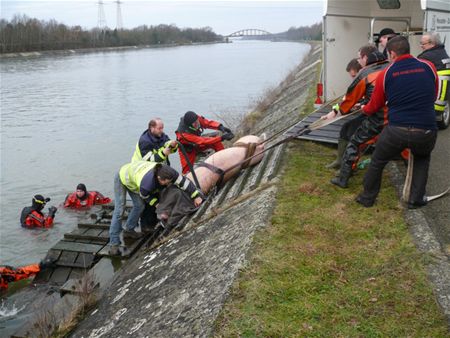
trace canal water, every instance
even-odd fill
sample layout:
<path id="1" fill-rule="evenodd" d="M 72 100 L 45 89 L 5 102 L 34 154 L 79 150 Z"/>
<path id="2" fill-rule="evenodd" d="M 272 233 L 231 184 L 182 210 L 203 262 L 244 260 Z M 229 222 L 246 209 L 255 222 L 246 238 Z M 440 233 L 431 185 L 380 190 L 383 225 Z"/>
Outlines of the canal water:
<path id="1" fill-rule="evenodd" d="M 19 265 L 35 263 L 44 257 L 48 249 L 76 226 L 78 217 L 87 213 L 65 210 L 61 206 L 67 193 L 74 192 L 77 183 L 85 183 L 88 190 L 96 190 L 113 198 L 113 176 L 120 166 L 130 161 L 136 142 L 152 117 L 161 117 L 165 123 L 165 131 L 172 139 L 180 117 L 189 109 L 210 118 L 221 120 L 227 125 L 235 125 L 267 88 L 275 86 L 299 63 L 309 50 L 309 45 L 283 42 L 236 41 L 234 43 L 149 49 L 5 60 L 1 60 L 1 121 L 0 264 Z M 54 227 L 47 230 L 28 230 L 20 227 L 19 218 L 22 208 L 30 205 L 34 194 L 41 194 L 52 199 L 46 206 L 58 206 Z M 178 154 L 173 154 L 170 161 L 179 169 Z"/>

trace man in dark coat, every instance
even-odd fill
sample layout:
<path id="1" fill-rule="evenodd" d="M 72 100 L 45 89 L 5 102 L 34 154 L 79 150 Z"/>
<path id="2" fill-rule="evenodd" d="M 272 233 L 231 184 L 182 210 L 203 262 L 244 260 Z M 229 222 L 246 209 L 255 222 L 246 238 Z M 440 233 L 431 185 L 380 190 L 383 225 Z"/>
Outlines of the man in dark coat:
<path id="1" fill-rule="evenodd" d="M 440 81 L 437 99 L 434 106 L 437 116 L 438 126 L 440 129 L 444 129 L 448 127 L 448 122 L 445 121 L 448 117 L 444 117 L 445 108 L 448 103 L 450 88 L 449 90 L 450 70 L 450 58 L 445 49 L 445 47 L 441 42 L 439 35 L 435 32 L 424 33 L 421 39 L 420 45 L 424 52 L 418 55 L 418 58 L 427 60 L 433 63 L 436 68 Z M 447 65 L 443 62 L 447 59 Z"/>

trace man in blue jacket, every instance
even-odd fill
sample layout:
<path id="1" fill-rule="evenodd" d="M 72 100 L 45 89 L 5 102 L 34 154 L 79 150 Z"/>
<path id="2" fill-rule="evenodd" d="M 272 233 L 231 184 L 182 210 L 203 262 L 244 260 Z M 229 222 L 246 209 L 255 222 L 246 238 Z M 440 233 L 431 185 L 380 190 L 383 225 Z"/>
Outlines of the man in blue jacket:
<path id="1" fill-rule="evenodd" d="M 169 155 L 176 152 L 178 148 L 178 144 L 176 140 L 170 140 L 167 134 L 164 133 L 164 122 L 159 118 L 152 118 L 148 125 L 148 129 L 144 131 L 140 137 L 131 160 L 132 162 L 141 161 L 148 161 L 156 163 L 163 163 L 170 166 Z M 140 218 L 140 222 L 141 230 L 145 232 L 149 232 L 154 230 L 154 228 L 158 221 L 155 212 L 155 206 L 146 204 Z"/>
<path id="2" fill-rule="evenodd" d="M 135 151 L 131 160 L 132 162 L 141 160 L 145 160 L 158 163 L 165 163 L 171 165 L 168 158 L 169 154 L 177 152 L 178 144 L 175 140 L 170 140 L 168 136 L 164 132 L 164 126 L 163 121 L 159 118 L 153 118 L 148 125 L 148 129 L 143 132 L 138 141 Z"/>
<path id="3" fill-rule="evenodd" d="M 425 194 L 431 153 L 436 142 L 437 130 L 434 108 L 438 85 L 438 77 L 435 67 L 431 62 L 414 58 L 410 53 L 410 47 L 408 41 L 405 37 L 400 36 L 390 39 L 387 45 L 388 54 L 393 63 L 381 72 L 377 78 L 374 91 L 368 104 L 362 108 L 363 112 L 368 115 L 375 113 L 387 102 L 388 112 L 388 124 L 381 133 L 363 182 L 364 190 L 355 200 L 365 207 L 370 207 L 374 204 L 381 186 L 382 173 L 386 164 L 398 155 L 404 148 L 409 148 L 412 154 L 413 172 L 410 196 L 408 202 L 408 208 L 415 208 L 423 206 L 428 202 Z"/>

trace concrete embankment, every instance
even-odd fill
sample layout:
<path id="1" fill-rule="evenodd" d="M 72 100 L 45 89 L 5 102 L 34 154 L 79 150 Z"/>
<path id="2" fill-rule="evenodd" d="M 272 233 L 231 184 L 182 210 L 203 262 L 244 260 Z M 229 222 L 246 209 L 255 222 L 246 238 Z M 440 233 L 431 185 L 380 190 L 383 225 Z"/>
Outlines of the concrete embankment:
<path id="1" fill-rule="evenodd" d="M 182 231 L 152 250 L 142 251 L 128 262 L 118 274 L 95 308 L 85 318 L 72 333 L 72 337 L 118 337 L 122 336 L 151 337 L 182 337 L 187 336 L 200 337 L 209 336 L 213 331 L 213 324 L 221 310 L 239 270 L 245 268 L 247 255 L 250 250 L 254 233 L 269 223 L 275 201 L 275 194 L 277 190 L 276 167 L 282 160 L 284 148 L 279 148 L 277 152 L 250 171 L 245 171 L 217 195 L 204 213 L 190 221 Z M 319 47 L 314 47 L 297 71 L 294 80 L 282 89 L 278 97 L 263 114 L 256 116 L 251 132 L 264 132 L 269 136 L 298 120 L 301 107 L 305 105 L 310 90 L 317 81 L 321 51 Z M 437 298 L 445 313 L 450 318 L 449 263 L 434 235 L 429 229 L 428 222 L 421 211 L 407 211 L 406 216 L 420 251 L 431 254 L 435 259 L 429 267 L 430 279 L 433 283 Z M 401 188 L 404 175 L 392 168 L 394 183 Z"/>
<path id="2" fill-rule="evenodd" d="M 143 251 L 133 258 L 118 275 L 95 309 L 79 324 L 72 334 L 74 337 L 127 336 L 125 335 L 160 337 L 207 336 L 211 334 L 214 323 L 228 295 L 230 288 L 240 269 L 245 267 L 247 254 L 250 249 L 254 232 L 268 224 L 275 201 L 276 183 L 276 169 L 281 161 L 284 148 L 279 148 L 259 165 L 242 173 L 236 180 L 225 186 L 208 207 L 206 212 L 188 223 L 182 232 L 152 250 Z M 253 131 L 265 131 L 268 136 L 300 119 L 298 108 L 304 105 L 312 85 L 316 82 L 321 54 L 320 47 L 314 47 L 298 69 L 292 82 L 286 86 L 276 100 L 258 120 L 253 127 Z"/>

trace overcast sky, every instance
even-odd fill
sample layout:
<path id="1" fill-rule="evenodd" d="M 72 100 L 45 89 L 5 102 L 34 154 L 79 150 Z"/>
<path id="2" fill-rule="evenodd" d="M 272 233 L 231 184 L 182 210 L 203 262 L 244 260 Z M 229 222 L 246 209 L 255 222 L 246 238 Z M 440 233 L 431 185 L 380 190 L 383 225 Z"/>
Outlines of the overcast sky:
<path id="1" fill-rule="evenodd" d="M 226 35 L 245 28 L 254 28 L 266 30 L 272 33 L 285 31 L 292 26 L 296 27 L 321 22 L 323 10 L 323 0 L 271 1 L 171 1 L 121 0 L 121 8 L 123 28 L 132 28 L 142 25 L 174 24 L 181 28 L 188 27 L 196 28 L 209 26 L 218 34 Z M 31 0 L 1 0 L 1 18 L 10 20 L 14 14 L 24 14 L 30 17 L 45 20 L 53 19 L 70 26 L 79 25 L 85 28 L 92 28 L 97 26 L 98 20 L 98 0 L 55 0 L 51 1 Z M 107 27 L 115 28 L 117 24 L 117 5 L 115 0 L 102 0 Z"/>

